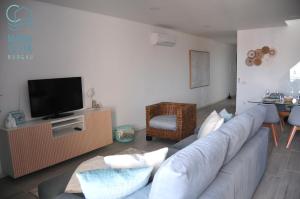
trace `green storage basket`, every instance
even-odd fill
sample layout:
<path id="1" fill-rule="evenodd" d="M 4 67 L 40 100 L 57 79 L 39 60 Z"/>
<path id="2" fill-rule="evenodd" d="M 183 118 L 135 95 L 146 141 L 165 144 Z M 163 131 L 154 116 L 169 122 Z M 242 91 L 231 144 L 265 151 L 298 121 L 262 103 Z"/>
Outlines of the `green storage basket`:
<path id="1" fill-rule="evenodd" d="M 121 125 L 123 126 L 118 126 L 118 127 L 113 129 L 113 133 L 114 139 L 118 141 L 119 142 L 125 143 L 133 141 L 135 137 L 135 134 L 134 129 L 132 125 Z"/>

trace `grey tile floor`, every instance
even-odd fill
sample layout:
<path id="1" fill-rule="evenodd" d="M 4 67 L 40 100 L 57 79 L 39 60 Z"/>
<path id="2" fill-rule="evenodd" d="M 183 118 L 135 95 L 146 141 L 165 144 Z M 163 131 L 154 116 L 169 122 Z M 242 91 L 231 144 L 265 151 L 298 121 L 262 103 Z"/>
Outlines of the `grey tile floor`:
<path id="1" fill-rule="evenodd" d="M 267 169 L 257 190 L 252 199 L 300 199 L 300 133 L 296 134 L 296 135 L 289 150 L 285 148 L 286 143 L 291 129 L 290 126 L 286 125 L 283 132 L 280 135 L 280 144 L 277 148 L 273 146 L 272 140 L 270 137 L 269 156 Z"/>
<path id="2" fill-rule="evenodd" d="M 280 136 L 280 145 L 278 148 L 274 148 L 271 138 L 270 141 L 268 168 L 253 198 L 256 199 L 300 199 L 300 133 L 296 137 L 291 147 L 291 150 L 286 150 L 284 147 L 289 131 L 288 125 Z M 155 139 L 151 142 L 145 141 L 145 130 L 137 132 L 135 141 L 129 144 L 115 143 L 111 145 L 84 155 L 62 163 L 15 180 L 11 178 L 7 177 L 0 179 L 0 199 L 31 199 L 36 198 L 29 191 L 36 187 L 39 183 L 73 169 L 82 162 L 97 155 L 101 155 L 104 156 L 118 153 L 130 147 L 146 151 L 149 151 L 174 144 L 172 141 L 160 139 Z M 197 124 L 199 126 L 210 112 L 214 110 L 220 111 L 222 108 L 226 108 L 230 112 L 235 112 L 235 99 L 227 100 L 199 109 Z"/>

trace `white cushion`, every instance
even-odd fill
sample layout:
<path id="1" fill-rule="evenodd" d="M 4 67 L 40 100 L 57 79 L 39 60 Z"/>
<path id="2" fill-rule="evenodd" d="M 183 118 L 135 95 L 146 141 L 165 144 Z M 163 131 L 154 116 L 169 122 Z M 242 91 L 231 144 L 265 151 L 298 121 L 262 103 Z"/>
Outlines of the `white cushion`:
<path id="1" fill-rule="evenodd" d="M 150 166 L 154 167 L 152 173 L 152 177 L 159 167 L 161 163 L 165 160 L 168 152 L 168 148 L 166 147 L 155 151 L 142 154 L 115 155 L 103 157 L 99 156 L 92 158 L 82 163 L 78 166 L 76 170 L 73 174 L 65 190 L 66 193 L 81 193 L 82 191 L 78 178 L 76 177 L 76 173 L 92 170 L 109 168 L 109 167 L 118 169 L 125 168 L 134 168 Z"/>
<path id="2" fill-rule="evenodd" d="M 157 170 L 161 164 L 166 158 L 168 152 L 168 148 L 166 147 L 155 151 L 142 154 L 136 154 L 116 155 L 108 156 L 104 157 L 104 162 L 110 167 L 116 169 L 136 168 L 141 167 L 154 167 L 153 172 L 153 176 L 154 174 Z"/>
<path id="3" fill-rule="evenodd" d="M 215 111 L 213 111 L 205 120 L 201 126 L 198 132 L 198 138 L 201 138 L 206 136 L 210 133 L 217 130 L 217 129 L 221 127 L 221 126 L 224 122 L 224 118 L 220 117 L 218 113 Z"/>

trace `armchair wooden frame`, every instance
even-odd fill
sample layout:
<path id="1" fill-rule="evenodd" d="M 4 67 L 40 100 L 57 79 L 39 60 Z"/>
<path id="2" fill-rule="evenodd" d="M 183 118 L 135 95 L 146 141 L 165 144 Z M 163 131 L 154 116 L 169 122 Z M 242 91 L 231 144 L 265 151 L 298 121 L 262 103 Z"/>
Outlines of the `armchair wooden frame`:
<path id="1" fill-rule="evenodd" d="M 156 137 L 165 138 L 178 141 L 192 134 L 196 126 L 196 104 L 175 103 L 169 102 L 162 102 L 157 104 L 146 106 L 146 137 L 147 141 L 152 140 L 152 137 Z M 154 117 L 161 115 L 176 115 L 176 132 L 170 130 L 158 129 L 150 127 L 150 120 Z"/>

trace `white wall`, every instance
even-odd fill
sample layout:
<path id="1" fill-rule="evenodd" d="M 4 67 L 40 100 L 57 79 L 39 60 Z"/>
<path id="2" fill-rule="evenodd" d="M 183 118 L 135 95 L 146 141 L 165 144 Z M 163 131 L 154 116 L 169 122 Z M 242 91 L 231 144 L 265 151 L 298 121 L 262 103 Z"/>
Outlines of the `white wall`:
<path id="1" fill-rule="evenodd" d="M 231 75 L 233 61 L 235 57 L 235 48 L 229 45 L 179 32 L 172 31 L 130 21 L 112 17 L 39 2 L 28 1 L 28 5 L 33 11 L 33 27 L 31 33 L 33 37 L 33 47 L 34 61 L 8 61 L 6 49 L 2 47 L 0 53 L 0 93 L 4 95 L 0 100 L 0 107 L 3 111 L 0 116 L 1 122 L 8 111 L 18 109 L 18 99 L 20 99 L 20 108 L 25 111 L 28 119 L 30 119 L 26 81 L 30 79 L 76 76 L 82 76 L 84 80 L 84 90 L 94 87 L 96 91 L 96 98 L 105 106 L 113 107 L 114 113 L 114 125 L 131 124 L 138 128 L 143 128 L 145 124 L 145 106 L 154 103 L 162 101 L 172 101 L 196 103 L 200 107 L 224 99 L 228 94 L 229 90 L 234 90 Z M 211 86 L 190 90 L 189 85 L 189 72 L 188 53 L 189 49 L 209 51 L 211 56 Z M 149 41 L 149 36 L 152 31 L 168 32 L 177 36 L 177 43 L 175 47 L 152 46 Z M 1 29 L 0 41 L 6 46 L 7 29 L 5 21 L 2 17 L 0 21 Z"/>
<path id="2" fill-rule="evenodd" d="M 230 90 L 230 95 L 232 96 L 236 96 L 237 84 L 237 46 L 235 45 L 234 44 L 233 49 L 232 62 L 230 70 L 230 79 L 231 85 L 229 86 Z"/>
<path id="3" fill-rule="evenodd" d="M 244 30 L 238 31 L 237 52 L 238 59 L 237 60 L 237 76 L 238 80 L 237 87 L 237 112 L 241 112 L 253 104 L 248 103 L 249 100 L 261 100 L 267 89 L 270 89 L 271 92 L 277 90 L 286 94 L 290 94 L 291 89 L 297 94 L 300 88 L 299 79 L 291 84 L 290 77 L 290 69 L 300 62 L 300 21 L 294 21 L 291 25 L 283 27 Z M 265 57 L 261 66 L 255 67 L 257 66 L 250 67 L 246 66 L 245 61 L 249 50 L 263 47 L 266 45 L 276 49 L 277 53 L 274 57 Z"/>

